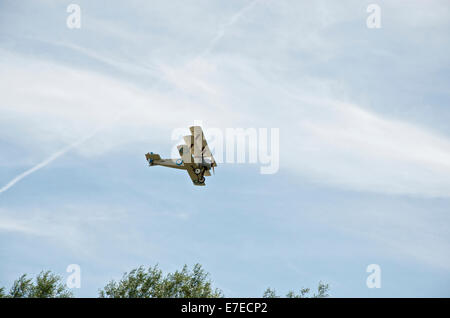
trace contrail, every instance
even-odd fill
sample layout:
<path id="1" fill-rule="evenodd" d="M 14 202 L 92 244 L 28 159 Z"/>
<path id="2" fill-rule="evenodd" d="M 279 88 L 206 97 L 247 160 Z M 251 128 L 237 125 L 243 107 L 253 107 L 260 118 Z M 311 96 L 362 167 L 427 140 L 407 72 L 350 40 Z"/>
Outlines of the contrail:
<path id="1" fill-rule="evenodd" d="M 49 157 L 43 161 L 31 168 L 21 174 L 17 176 L 4 186 L 0 190 L 0 194 L 1 194 L 9 189 L 24 178 L 46 166 L 52 162 L 72 149 L 76 147 L 90 139 L 98 133 L 103 127 L 102 128 L 96 129 L 93 133 L 67 146 L 53 154 Z"/>
<path id="2" fill-rule="evenodd" d="M 210 52 L 215 46 L 222 38 L 225 34 L 226 29 L 230 27 L 237 22 L 242 15 L 247 11 L 254 7 L 260 0 L 255 0 L 245 6 L 233 15 L 229 20 L 229 21 L 220 25 L 219 29 L 216 35 L 211 41 L 209 45 L 196 59 L 204 56 L 210 53 Z"/>

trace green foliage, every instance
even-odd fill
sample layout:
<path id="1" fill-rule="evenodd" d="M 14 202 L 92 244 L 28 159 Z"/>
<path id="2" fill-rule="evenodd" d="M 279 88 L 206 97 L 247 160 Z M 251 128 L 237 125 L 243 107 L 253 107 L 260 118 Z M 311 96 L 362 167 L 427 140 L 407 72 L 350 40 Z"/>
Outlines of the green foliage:
<path id="1" fill-rule="evenodd" d="M 10 290 L 9 294 L 5 295 L 3 287 L 0 291 L 0 297 L 17 298 L 64 298 L 73 297 L 72 293 L 66 286 L 60 276 L 54 274 L 49 271 L 42 271 L 36 278 L 34 283 L 32 278 L 27 278 L 26 274 L 22 275 L 19 279 L 15 280 Z"/>
<path id="2" fill-rule="evenodd" d="M 318 290 L 318 294 L 315 294 L 314 297 L 317 298 L 324 298 L 329 297 L 329 293 L 328 295 L 329 289 L 329 284 L 324 284 L 323 282 L 319 282 Z"/>
<path id="3" fill-rule="evenodd" d="M 195 264 L 191 271 L 185 264 L 181 271 L 177 271 L 164 275 L 161 269 L 156 265 L 147 269 L 142 266 L 124 274 L 120 281 L 111 280 L 103 289 L 99 290 L 99 297 L 104 298 L 209 298 L 224 297 L 222 291 L 213 287 L 208 273 L 204 271 L 200 264 Z M 29 278 L 24 274 L 14 281 L 13 285 L 7 294 L 4 287 L 0 287 L 0 298 L 60 298 L 73 297 L 72 293 L 66 286 L 60 276 L 54 274 L 50 271 L 42 271 L 35 279 Z M 302 288 L 297 295 L 294 291 L 289 291 L 285 297 L 288 298 L 322 298 L 329 297 L 329 285 L 319 281 L 316 293 L 311 294 L 310 288 Z M 277 298 L 282 297 L 276 294 L 275 289 L 267 288 L 263 295 L 264 298 Z"/>
<path id="4" fill-rule="evenodd" d="M 267 288 L 263 295 L 263 298 L 278 298 L 281 296 L 277 296 L 276 293 L 275 289 Z"/>
<path id="5" fill-rule="evenodd" d="M 14 281 L 12 288 L 11 288 L 8 296 L 14 298 L 25 298 L 30 296 L 33 292 L 33 286 L 32 279 L 27 279 L 27 275 L 23 274 L 20 278 Z"/>
<path id="6" fill-rule="evenodd" d="M 143 266 L 124 274 L 121 280 L 118 282 L 111 280 L 99 293 L 99 297 L 118 298 L 188 298 L 186 297 L 200 298 L 223 297 L 222 292 L 218 289 L 213 289 L 211 285 L 211 280 L 208 279 L 209 274 L 203 270 L 200 264 L 195 264 L 191 272 L 185 264 L 181 271 L 175 271 L 164 276 L 162 272 L 157 265 L 150 267 L 146 270 Z"/>
<path id="7" fill-rule="evenodd" d="M 310 295 L 310 288 L 304 288 L 300 289 L 300 291 L 297 295 L 294 291 L 290 291 L 286 294 L 286 298 L 324 298 L 329 297 L 329 285 L 322 282 L 319 282 L 319 284 L 317 290 L 317 294 Z M 278 298 L 281 296 L 276 295 L 276 293 L 275 289 L 267 288 L 263 295 L 263 298 Z"/>

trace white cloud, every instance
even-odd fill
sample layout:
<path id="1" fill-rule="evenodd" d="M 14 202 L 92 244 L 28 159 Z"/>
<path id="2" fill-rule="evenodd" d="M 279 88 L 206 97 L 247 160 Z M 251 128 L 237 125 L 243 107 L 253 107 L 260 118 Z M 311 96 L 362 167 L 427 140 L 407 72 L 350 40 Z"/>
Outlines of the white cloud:
<path id="1" fill-rule="evenodd" d="M 428 129 L 407 123 L 397 119 L 384 118 L 352 104 L 329 99 L 318 99 L 298 98 L 299 109 L 298 113 L 298 125 L 295 130 L 289 130 L 292 139 L 298 140 L 297 145 L 291 147 L 290 155 L 285 157 L 297 172 L 318 182 L 354 190 L 398 194 L 409 194 L 429 196 L 450 196 L 450 139 Z M 287 142 L 283 147 L 290 147 Z"/>
<path id="2" fill-rule="evenodd" d="M 253 127 L 281 127 L 281 147 L 282 166 L 313 181 L 354 190 L 396 194 L 409 194 L 427 196 L 450 196 L 450 142 L 447 137 L 434 133 L 429 129 L 368 111 L 357 105 L 338 101 L 326 82 L 316 86 L 314 79 L 302 78 L 303 89 L 286 89 L 278 84 L 274 85 L 265 80 L 263 73 L 250 68 L 243 59 L 199 60 L 193 64 L 177 68 L 161 66 L 162 85 L 145 91 L 130 83 L 91 72 L 45 62 L 28 60 L 26 69 L 21 68 L 23 61 L 19 59 L 12 63 L 2 65 L 5 76 L 0 79 L 0 89 L 3 99 L 0 112 L 22 123 L 14 131 L 24 134 L 36 144 L 70 145 L 102 127 L 100 135 L 74 150 L 85 156 L 101 154 L 130 142 L 147 142 L 153 138 L 172 146 L 170 138 L 155 137 L 162 131 L 170 131 L 170 127 L 184 127 L 200 118 L 211 127 L 236 127 L 238 117 L 241 125 L 243 118 L 251 119 Z M 235 73 L 239 73 L 242 80 L 252 83 L 251 91 L 243 93 L 233 82 L 226 84 Z M 277 117 L 264 116 L 263 112 L 254 110 L 260 105 L 269 110 L 277 109 Z M 257 100 L 250 100 L 254 88 L 261 93 Z M 38 162 L 59 148 L 40 154 Z M 281 106 L 276 105 L 277 100 L 284 97 Z"/>
<path id="3" fill-rule="evenodd" d="M 39 142 L 50 140 L 67 144 L 79 139 L 102 126 L 111 126 L 109 131 L 111 139 L 99 146 L 101 150 L 105 151 L 121 142 L 136 138 L 151 138 L 158 133 L 159 129 L 167 127 L 181 127 L 199 117 L 212 117 L 215 105 L 198 104 L 199 100 L 191 101 L 174 91 L 169 94 L 161 91 L 159 87 L 149 87 L 145 90 L 135 85 L 97 73 L 43 61 L 5 56 L 1 61 L 4 76 L 0 80 L 0 91 L 3 97 L 0 106 L 3 118 L 13 118 L 19 125 L 14 128 L 25 129 L 21 132 Z M 178 70 L 176 79 L 182 85 L 183 73 Z M 27 68 L 21 67 L 27 60 Z M 185 78 L 187 82 L 193 76 Z M 8 122 L 2 123 L 7 126 Z"/>

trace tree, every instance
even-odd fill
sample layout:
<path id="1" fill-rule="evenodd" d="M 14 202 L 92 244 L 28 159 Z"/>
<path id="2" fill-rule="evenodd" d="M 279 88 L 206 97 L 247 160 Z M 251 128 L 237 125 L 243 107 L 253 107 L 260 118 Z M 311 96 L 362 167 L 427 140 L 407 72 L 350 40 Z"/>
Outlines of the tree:
<path id="1" fill-rule="evenodd" d="M 122 278 L 119 282 L 112 280 L 99 292 L 99 297 L 118 298 L 186 298 L 190 297 L 197 298 L 204 298 L 223 297 L 222 291 L 216 288 L 213 290 L 211 280 L 208 279 L 209 274 L 203 270 L 200 264 L 195 264 L 191 271 L 186 264 L 181 271 L 175 271 L 164 276 L 162 272 L 157 265 L 150 267 L 146 270 L 143 266 L 124 274 Z"/>
<path id="2" fill-rule="evenodd" d="M 36 277 L 34 283 L 32 278 L 28 278 L 26 274 L 23 274 L 19 279 L 15 280 L 8 294 L 4 294 L 4 288 L 0 288 L 0 297 L 17 298 L 64 298 L 73 297 L 72 293 L 63 282 L 63 279 L 50 271 L 41 271 L 37 277 Z"/>
<path id="3" fill-rule="evenodd" d="M 290 291 L 286 294 L 286 298 L 324 298 L 329 297 L 329 284 L 324 284 L 323 282 L 319 282 L 319 284 L 317 290 L 317 294 L 310 295 L 310 288 L 301 288 L 299 294 L 295 294 L 295 292 L 294 291 Z M 275 289 L 267 288 L 263 295 L 263 298 L 278 298 L 281 296 L 277 296 L 276 293 Z"/>
<path id="4" fill-rule="evenodd" d="M 118 282 L 111 280 L 103 289 L 99 290 L 99 297 L 104 298 L 208 298 L 225 297 L 220 289 L 212 287 L 212 282 L 209 278 L 209 273 L 205 272 L 200 264 L 195 264 L 191 270 L 185 264 L 181 271 L 177 271 L 164 275 L 161 269 L 156 265 L 147 269 L 142 266 L 132 270 L 128 273 L 124 273 L 122 277 Z M 73 294 L 64 283 L 61 277 L 49 271 L 41 271 L 35 279 L 31 278 L 24 274 L 14 281 L 9 293 L 6 293 L 4 287 L 0 287 L 0 298 L 58 298 L 73 297 Z M 329 297 L 329 285 L 321 282 L 320 281 L 316 293 L 311 294 L 310 288 L 302 288 L 297 295 L 294 291 L 289 291 L 285 297 L 290 298 L 320 298 Z M 264 298 L 277 298 L 282 297 L 276 294 L 275 289 L 267 288 L 263 295 Z"/>

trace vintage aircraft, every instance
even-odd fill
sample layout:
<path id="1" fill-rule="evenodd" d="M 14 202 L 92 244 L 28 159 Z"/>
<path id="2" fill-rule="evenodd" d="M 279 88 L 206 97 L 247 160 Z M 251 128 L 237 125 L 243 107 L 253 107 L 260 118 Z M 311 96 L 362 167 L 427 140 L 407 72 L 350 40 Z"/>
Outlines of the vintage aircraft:
<path id="1" fill-rule="evenodd" d="M 194 185 L 201 186 L 205 186 L 205 176 L 211 176 L 210 170 L 212 169 L 214 174 L 214 169 L 217 165 L 217 164 L 207 144 L 201 126 L 190 126 L 191 135 L 184 136 L 184 140 L 186 144 L 176 146 L 182 159 L 162 159 L 159 154 L 155 154 L 152 152 L 145 154 L 146 158 L 150 166 L 158 165 L 178 169 L 187 170 L 188 173 Z"/>

